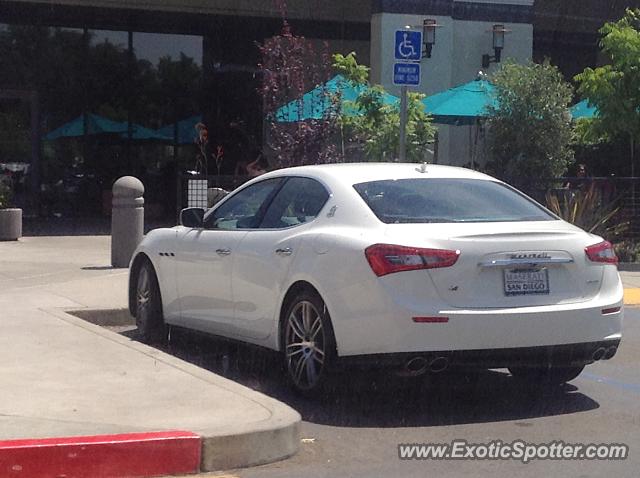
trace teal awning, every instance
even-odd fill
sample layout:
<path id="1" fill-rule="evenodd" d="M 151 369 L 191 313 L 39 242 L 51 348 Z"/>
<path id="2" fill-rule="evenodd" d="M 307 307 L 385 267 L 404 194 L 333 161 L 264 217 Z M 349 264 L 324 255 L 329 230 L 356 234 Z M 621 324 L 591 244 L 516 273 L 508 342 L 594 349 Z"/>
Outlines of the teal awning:
<path id="1" fill-rule="evenodd" d="M 488 116 L 488 107 L 498 105 L 495 96 L 495 88 L 489 81 L 478 79 L 449 89 L 425 98 L 423 102 L 426 110 L 433 118 L 433 122 L 437 123 L 457 125 L 473 124 L 477 119 Z"/>
<path id="2" fill-rule="evenodd" d="M 286 104 L 276 110 L 275 117 L 277 122 L 293 122 L 325 118 L 333 112 L 339 113 L 333 98 L 340 94 L 341 104 L 337 105 L 344 113 L 355 116 L 359 113 L 351 104 L 356 101 L 365 86 L 355 85 L 341 75 L 337 75 L 330 80 L 306 93 L 300 98 Z M 399 102 L 398 98 L 390 94 L 384 93 L 383 104 L 395 104 Z"/>
<path id="3" fill-rule="evenodd" d="M 128 122 L 117 122 L 101 116 L 93 114 L 87 114 L 86 117 L 87 130 L 86 134 L 91 136 L 96 135 L 114 135 L 122 139 L 128 138 Z M 63 138 L 81 137 L 85 135 L 84 127 L 85 123 L 83 114 L 73 120 L 51 131 L 43 137 L 44 140 L 53 140 Z M 156 140 L 169 141 L 172 139 L 154 130 L 142 126 L 138 124 L 132 123 L 131 126 L 133 140 Z"/>
<path id="4" fill-rule="evenodd" d="M 574 105 L 570 109 L 571 115 L 573 119 L 586 118 L 592 118 L 598 115 L 598 111 L 596 107 L 589 105 L 588 100 L 583 100 L 578 103 Z"/>

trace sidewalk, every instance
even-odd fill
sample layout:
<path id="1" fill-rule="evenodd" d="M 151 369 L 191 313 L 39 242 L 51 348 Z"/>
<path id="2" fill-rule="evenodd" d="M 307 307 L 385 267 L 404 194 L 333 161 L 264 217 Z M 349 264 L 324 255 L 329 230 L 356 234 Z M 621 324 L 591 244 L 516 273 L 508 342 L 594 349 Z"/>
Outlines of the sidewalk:
<path id="1" fill-rule="evenodd" d="M 116 460 L 125 469 L 135 463 L 138 476 L 220 470 L 271 462 L 291 456 L 298 450 L 299 414 L 282 403 L 169 355 L 67 314 L 66 309 L 126 309 L 127 270 L 109 268 L 109 236 L 27 237 L 18 242 L 0 242 L 0 319 L 3 329 L 0 339 L 0 379 L 3 389 L 0 399 L 0 477 L 79 476 L 118 476 L 113 468 L 107 473 L 107 467 L 77 472 L 76 466 L 84 459 L 94 467 L 96 457 Z M 85 436 L 65 444 L 76 448 L 62 458 L 57 456 L 61 443 L 41 442 L 10 442 L 6 440 Z M 43 453 L 54 453 L 40 464 L 48 468 L 45 476 L 35 467 L 39 461 L 28 455 L 15 455 L 17 445 Z M 164 461 L 170 461 L 172 442 L 179 466 L 172 469 L 158 468 Z M 198 454 L 184 452 L 196 438 Z M 151 440 L 153 447 L 146 453 L 138 448 Z M 60 458 L 62 462 L 59 469 L 50 463 Z M 172 435 L 154 433 L 168 431 L 177 432 Z M 114 435 L 103 440 L 95 435 Z M 145 459 L 149 460 L 149 467 L 142 466 Z M 26 461 L 17 463 L 18 456 Z"/>

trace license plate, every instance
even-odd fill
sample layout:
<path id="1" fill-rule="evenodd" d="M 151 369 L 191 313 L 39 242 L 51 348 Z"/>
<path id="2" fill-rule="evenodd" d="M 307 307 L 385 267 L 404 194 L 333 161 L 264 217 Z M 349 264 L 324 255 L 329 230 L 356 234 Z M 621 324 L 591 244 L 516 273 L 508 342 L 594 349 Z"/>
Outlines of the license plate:
<path id="1" fill-rule="evenodd" d="M 549 281 L 547 269 L 518 269 L 514 270 L 504 270 L 504 291 L 506 296 L 538 294 L 549 294 Z"/>

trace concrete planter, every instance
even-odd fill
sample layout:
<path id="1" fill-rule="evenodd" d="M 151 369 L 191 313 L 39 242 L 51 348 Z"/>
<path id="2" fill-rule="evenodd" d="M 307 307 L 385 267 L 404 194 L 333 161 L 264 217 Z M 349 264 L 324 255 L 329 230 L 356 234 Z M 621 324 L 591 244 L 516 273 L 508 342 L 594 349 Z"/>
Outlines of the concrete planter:
<path id="1" fill-rule="evenodd" d="M 10 241 L 19 239 L 22 235 L 22 209 L 16 208 L 9 208 L 5 209 L 0 209 L 0 241 Z"/>

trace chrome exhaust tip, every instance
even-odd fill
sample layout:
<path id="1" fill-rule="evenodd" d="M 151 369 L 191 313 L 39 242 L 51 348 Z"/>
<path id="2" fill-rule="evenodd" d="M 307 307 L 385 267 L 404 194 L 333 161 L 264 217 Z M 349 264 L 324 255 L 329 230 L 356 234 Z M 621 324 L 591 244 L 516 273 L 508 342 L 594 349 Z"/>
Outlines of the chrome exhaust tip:
<path id="1" fill-rule="evenodd" d="M 438 373 L 443 371 L 447 369 L 449 365 L 449 361 L 447 357 L 441 356 L 433 359 L 429 364 L 429 368 L 430 372 L 434 373 Z"/>
<path id="2" fill-rule="evenodd" d="M 407 361 L 404 368 L 406 373 L 411 376 L 418 376 L 424 374 L 427 370 L 428 364 L 425 358 L 421 357 L 414 357 Z"/>
<path id="3" fill-rule="evenodd" d="M 592 355 L 592 359 L 595 361 L 596 361 L 602 360 L 606 353 L 606 349 L 604 347 L 600 347 L 594 351 Z"/>
<path id="4" fill-rule="evenodd" d="M 604 360 L 606 360 L 610 359 L 616 354 L 617 350 L 617 346 L 611 346 L 607 348 L 605 353 L 604 356 Z"/>

